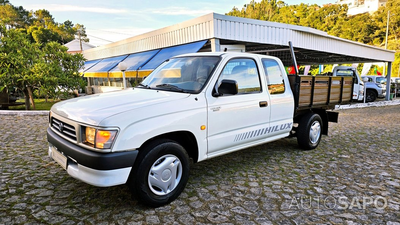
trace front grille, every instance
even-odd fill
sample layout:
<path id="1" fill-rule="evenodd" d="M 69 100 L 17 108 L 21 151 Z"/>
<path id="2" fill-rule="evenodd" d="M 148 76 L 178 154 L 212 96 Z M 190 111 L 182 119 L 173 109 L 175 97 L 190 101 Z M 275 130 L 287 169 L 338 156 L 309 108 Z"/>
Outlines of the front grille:
<path id="1" fill-rule="evenodd" d="M 51 118 L 51 127 L 53 128 L 62 134 L 66 136 L 66 137 L 71 139 L 75 141 L 77 140 L 75 127 L 71 125 L 54 118 Z"/>

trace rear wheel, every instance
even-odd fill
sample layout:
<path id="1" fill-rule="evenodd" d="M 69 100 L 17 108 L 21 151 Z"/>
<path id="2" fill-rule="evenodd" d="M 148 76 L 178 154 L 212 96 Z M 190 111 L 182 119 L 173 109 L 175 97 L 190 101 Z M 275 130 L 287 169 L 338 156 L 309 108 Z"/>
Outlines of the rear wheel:
<path id="1" fill-rule="evenodd" d="M 137 160 L 138 164 L 131 173 L 129 184 L 133 193 L 141 203 L 154 207 L 158 207 L 169 203 L 177 198 L 185 188 L 189 175 L 189 158 L 187 153 L 181 145 L 173 141 L 164 139 L 153 143 L 141 150 L 140 155 Z"/>
<path id="2" fill-rule="evenodd" d="M 322 121 L 321 117 L 317 114 L 311 113 L 307 113 L 309 114 L 306 114 L 300 119 L 298 128 L 296 134 L 297 132 L 297 140 L 299 145 L 302 149 L 307 150 L 315 149 L 319 144 L 321 139 L 322 133 Z"/>

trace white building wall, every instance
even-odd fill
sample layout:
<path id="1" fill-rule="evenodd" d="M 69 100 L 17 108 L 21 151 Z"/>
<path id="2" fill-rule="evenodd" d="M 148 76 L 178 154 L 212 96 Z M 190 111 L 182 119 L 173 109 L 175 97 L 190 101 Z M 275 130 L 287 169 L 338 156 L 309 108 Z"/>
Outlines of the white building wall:
<path id="1" fill-rule="evenodd" d="M 387 0 L 339 0 L 335 3 L 338 4 L 344 4 L 348 5 L 348 15 L 355 15 L 363 13 L 373 13 L 379 9 L 379 7 L 386 5 Z"/>

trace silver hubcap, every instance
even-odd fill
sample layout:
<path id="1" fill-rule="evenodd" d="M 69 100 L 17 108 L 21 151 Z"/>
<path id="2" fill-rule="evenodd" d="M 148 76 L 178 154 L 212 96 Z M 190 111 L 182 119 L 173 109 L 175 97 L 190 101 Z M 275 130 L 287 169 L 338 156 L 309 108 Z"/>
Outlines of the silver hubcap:
<path id="1" fill-rule="evenodd" d="M 182 166 L 181 162 L 177 156 L 171 155 L 164 155 L 155 162 L 150 169 L 148 177 L 148 184 L 152 192 L 157 195 L 165 195 L 169 193 L 174 190 L 181 180 L 182 176 Z"/>
<path id="2" fill-rule="evenodd" d="M 310 128 L 310 132 L 309 134 L 310 138 L 310 142 L 313 144 L 316 144 L 318 141 L 320 137 L 321 133 L 321 126 L 319 122 L 320 121 L 314 121 L 311 126 Z"/>

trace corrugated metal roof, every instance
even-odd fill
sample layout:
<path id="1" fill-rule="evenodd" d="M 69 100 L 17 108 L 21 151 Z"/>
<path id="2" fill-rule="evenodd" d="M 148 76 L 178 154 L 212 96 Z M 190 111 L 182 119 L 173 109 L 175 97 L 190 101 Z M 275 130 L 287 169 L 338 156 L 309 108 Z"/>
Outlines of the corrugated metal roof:
<path id="1" fill-rule="evenodd" d="M 101 60 L 94 60 L 85 62 L 86 69 L 85 70 L 85 77 L 122 77 L 122 73 L 117 65 L 121 62 L 125 62 L 128 67 L 126 70 L 126 77 L 134 77 L 138 76 L 141 77 L 146 76 L 164 61 L 174 56 L 180 55 L 182 54 L 198 52 L 204 45 L 208 41 L 200 41 L 197 42 L 155 50 L 145 52 L 135 53 L 132 54 L 106 58 Z"/>
<path id="2" fill-rule="evenodd" d="M 82 73 L 88 70 L 102 60 L 99 59 L 97 60 L 86 61 L 83 66 L 83 67 L 78 71 Z"/>
<path id="3" fill-rule="evenodd" d="M 118 63 L 125 59 L 127 56 L 128 55 L 124 55 L 122 56 L 112 57 L 104 59 L 103 59 L 87 70 L 85 72 L 85 77 L 107 77 L 109 71 L 118 65 Z"/>
<path id="4" fill-rule="evenodd" d="M 68 52 L 72 52 L 81 51 L 80 44 L 79 40 L 75 39 L 63 45 L 66 46 L 68 48 Z M 91 49 L 95 47 L 95 46 L 92 45 L 83 41 L 82 42 L 82 49 L 85 50 Z"/>
<path id="5" fill-rule="evenodd" d="M 83 53 L 86 58 L 90 60 L 127 54 L 184 44 L 203 40 L 218 39 L 220 44 L 243 44 L 247 47 L 245 51 L 271 55 L 281 58 L 286 65 L 290 64 L 290 56 L 288 50 L 288 43 L 290 40 L 295 48 L 297 61 L 301 64 L 349 63 L 354 62 L 393 62 L 395 52 L 332 36 L 329 35 L 325 32 L 311 28 L 293 25 L 235 17 L 212 13 L 185 22 L 120 41 L 99 47 L 84 51 Z M 210 41 L 206 50 L 211 51 Z"/>
<path id="6" fill-rule="evenodd" d="M 177 46 L 166 48 L 161 49 L 153 59 L 144 65 L 141 69 L 142 70 L 153 70 L 157 67 L 163 62 L 171 57 L 183 54 L 190 53 L 198 52 L 204 45 L 207 41 L 199 41 L 201 42 L 196 42 L 188 44 Z"/>

